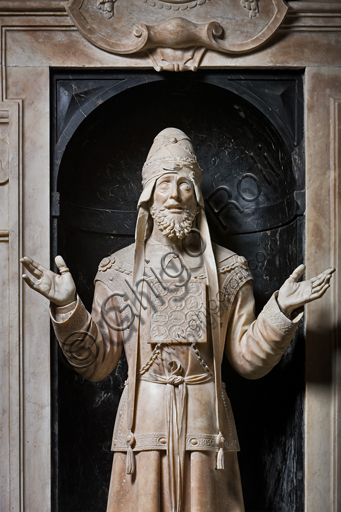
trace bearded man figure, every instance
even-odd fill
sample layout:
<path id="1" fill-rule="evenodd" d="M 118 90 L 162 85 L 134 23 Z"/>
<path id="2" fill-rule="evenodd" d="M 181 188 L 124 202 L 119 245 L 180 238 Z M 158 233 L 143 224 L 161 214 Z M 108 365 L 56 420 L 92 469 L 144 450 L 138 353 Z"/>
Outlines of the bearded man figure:
<path id="1" fill-rule="evenodd" d="M 112 445 L 114 456 L 107 511 L 166 512 L 242 512 L 244 508 L 237 458 L 239 446 L 230 403 L 221 379 L 221 366 L 224 350 L 234 369 L 246 378 L 257 379 L 268 373 L 279 361 L 294 335 L 305 304 L 321 297 L 328 288 L 333 268 L 308 281 L 297 282 L 305 267 L 301 264 L 271 298 L 259 316 L 255 319 L 252 277 L 245 259 L 222 247 L 211 243 L 200 185 L 202 174 L 189 138 L 180 130 L 168 127 L 156 137 L 142 171 L 143 189 L 138 205 L 139 211 L 134 244 L 102 260 L 95 279 L 95 292 L 91 316 L 76 294 L 74 281 L 61 255 L 55 259 L 61 275 L 53 274 L 26 256 L 20 261 L 37 280 L 23 274 L 26 283 L 51 301 L 51 317 L 56 336 L 67 359 L 84 378 L 94 381 L 104 379 L 116 366 L 124 349 L 128 363 L 128 380 L 122 395 L 116 419 Z"/>

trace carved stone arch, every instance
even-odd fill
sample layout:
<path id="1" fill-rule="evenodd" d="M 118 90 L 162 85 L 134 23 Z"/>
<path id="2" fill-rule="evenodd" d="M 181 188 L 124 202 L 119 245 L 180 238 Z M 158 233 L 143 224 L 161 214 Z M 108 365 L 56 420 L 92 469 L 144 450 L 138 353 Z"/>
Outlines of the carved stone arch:
<path id="1" fill-rule="evenodd" d="M 81 84 L 77 84 L 77 79 L 73 81 L 71 88 L 72 92 L 67 90 L 67 80 L 62 83 L 59 79 L 55 83 L 55 94 L 57 95 L 60 107 L 59 116 L 62 120 L 56 126 L 54 130 L 54 137 L 56 141 L 54 161 L 52 189 L 56 190 L 59 170 L 61 159 L 66 147 L 73 135 L 81 124 L 97 107 L 113 97 L 126 90 L 146 83 L 145 76 L 140 74 L 128 74 L 122 75 L 115 73 L 115 77 L 110 79 L 95 80 L 98 85 L 94 86 L 91 81 L 82 79 L 78 81 Z M 149 81 L 158 80 L 162 79 L 160 75 L 150 76 Z M 76 99 L 73 106 L 70 101 L 72 97 Z M 82 95 L 82 100 L 77 99 L 77 95 Z M 81 83 L 87 82 L 83 89 Z M 69 100 L 66 99 L 69 95 Z"/>
<path id="2" fill-rule="evenodd" d="M 108 83 L 94 87 L 88 85 L 85 90 L 74 88 L 72 92 L 67 92 L 64 85 L 57 79 L 55 85 L 55 92 L 65 112 L 59 116 L 62 118 L 61 127 L 55 129 L 56 148 L 54 157 L 53 182 L 52 188 L 56 191 L 56 184 L 61 158 L 70 139 L 84 119 L 100 105 L 114 96 L 131 88 L 147 83 L 165 80 L 165 75 L 147 72 L 143 74 L 139 73 L 125 74 L 115 73 L 115 78 L 108 79 L 104 78 L 100 81 Z M 290 109 L 283 108 L 282 110 L 272 108 L 269 102 L 264 99 L 258 91 L 245 87 L 245 78 L 230 80 L 214 73 L 203 74 L 202 82 L 233 92 L 253 105 L 266 116 L 280 134 L 289 150 L 292 151 L 299 136 L 296 125 L 294 128 L 289 124 L 297 124 L 293 119 L 291 123 L 287 116 Z M 279 95 L 286 93 L 290 87 L 297 87 L 295 81 L 279 82 L 275 93 Z M 76 97 L 78 93 L 83 95 L 82 101 L 76 100 L 73 110 L 70 106 L 70 101 L 65 101 L 65 96 Z M 293 108 L 294 114 L 300 116 L 302 112 L 303 104 L 297 100 Z M 298 91 L 291 91 L 293 96 Z M 68 120 L 67 113 L 71 113 Z M 63 95 L 64 102 L 60 101 Z M 259 83 L 261 77 L 256 79 Z"/>

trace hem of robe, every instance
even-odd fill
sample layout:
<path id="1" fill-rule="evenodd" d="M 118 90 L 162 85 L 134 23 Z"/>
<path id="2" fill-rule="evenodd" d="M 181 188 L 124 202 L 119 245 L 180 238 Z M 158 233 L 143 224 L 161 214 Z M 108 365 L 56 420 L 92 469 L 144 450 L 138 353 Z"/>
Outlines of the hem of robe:
<path id="1" fill-rule="evenodd" d="M 126 474 L 126 454 L 121 452 L 115 452 L 114 457 L 108 499 L 107 512 L 159 512 L 172 512 L 169 489 L 169 477 L 166 452 L 156 451 L 143 451 L 135 454 L 136 471 L 133 475 Z M 216 470 L 216 452 L 186 452 L 182 512 L 244 512 L 244 508 L 237 454 L 233 452 L 225 452 L 225 470 Z"/>

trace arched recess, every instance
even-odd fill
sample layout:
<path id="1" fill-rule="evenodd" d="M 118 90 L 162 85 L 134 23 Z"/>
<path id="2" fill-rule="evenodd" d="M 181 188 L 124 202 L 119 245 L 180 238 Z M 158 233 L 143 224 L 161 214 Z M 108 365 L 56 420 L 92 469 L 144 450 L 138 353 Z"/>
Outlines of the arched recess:
<path id="1" fill-rule="evenodd" d="M 133 242 L 137 200 L 141 191 L 141 170 L 154 136 L 166 126 L 176 126 L 191 136 L 204 176 L 202 186 L 212 237 L 217 242 L 245 256 L 255 277 L 255 291 L 258 311 L 302 259 L 303 167 L 299 156 L 302 137 L 299 127 L 301 121 L 298 97 L 300 77 L 296 74 L 271 81 L 269 76 L 206 74 L 176 76 L 151 74 L 116 74 L 99 77 L 83 76 L 56 78 L 55 83 L 56 117 L 52 132 L 54 141 L 52 171 L 53 253 L 63 254 L 77 283 L 78 292 L 87 307 L 91 308 L 93 281 L 99 261 L 105 256 Z M 247 511 L 280 510 L 302 510 L 303 484 L 302 422 L 304 379 L 304 353 L 302 332 L 278 366 L 268 376 L 257 382 L 244 381 L 224 362 L 224 377 L 235 414 L 241 444 L 240 463 Z M 63 511 L 104 510 L 111 466 L 110 443 L 115 414 L 125 376 L 126 364 L 123 358 L 117 370 L 101 383 L 85 382 L 59 357 L 58 363 L 55 357 L 54 386 L 60 402 L 54 404 L 55 426 L 55 458 L 58 462 L 55 501 Z"/>

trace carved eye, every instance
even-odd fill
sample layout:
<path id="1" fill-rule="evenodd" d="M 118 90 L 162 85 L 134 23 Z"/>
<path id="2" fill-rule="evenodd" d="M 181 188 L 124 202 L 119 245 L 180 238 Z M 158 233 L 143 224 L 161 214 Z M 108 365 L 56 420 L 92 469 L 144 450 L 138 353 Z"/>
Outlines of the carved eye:
<path id="1" fill-rule="evenodd" d="M 180 184 L 181 191 L 182 190 L 187 192 L 191 191 L 191 187 L 188 183 L 184 182 Z"/>
<path id="2" fill-rule="evenodd" d="M 164 181 L 160 183 L 157 186 L 158 189 L 165 190 L 169 187 L 169 183 L 168 181 Z"/>

